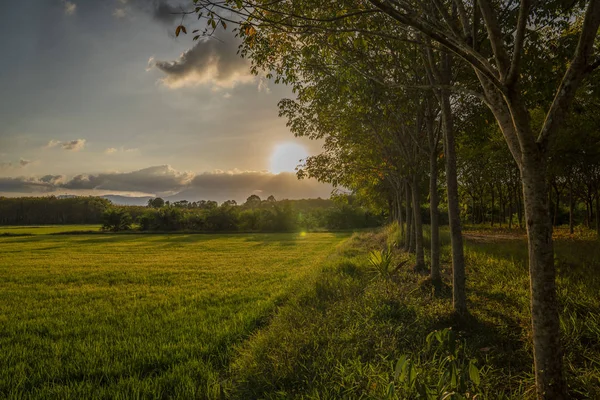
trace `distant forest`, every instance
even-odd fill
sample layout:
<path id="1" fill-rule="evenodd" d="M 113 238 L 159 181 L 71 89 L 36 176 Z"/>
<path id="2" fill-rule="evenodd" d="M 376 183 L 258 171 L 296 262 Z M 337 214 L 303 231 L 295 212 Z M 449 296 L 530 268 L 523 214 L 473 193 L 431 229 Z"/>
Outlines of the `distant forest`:
<path id="1" fill-rule="evenodd" d="M 12 198 L 0 197 L 0 224 L 5 225 L 93 224 L 102 224 L 104 230 L 119 231 L 136 229 L 142 231 L 184 231 L 217 232 L 250 231 L 281 232 L 301 230 L 333 230 L 358 229 L 379 226 L 385 221 L 386 213 L 357 203 L 353 196 L 335 196 L 333 200 L 325 199 L 277 200 L 271 195 L 265 201 L 256 195 L 251 195 L 242 205 L 233 200 L 226 201 L 219 205 L 216 201 L 204 200 L 193 202 L 184 200 L 171 203 L 160 198 L 149 199 L 147 206 L 129 206 L 115 205 L 106 199 L 98 197 L 80 197 L 58 198 L 53 196 L 45 197 L 26 197 Z"/>

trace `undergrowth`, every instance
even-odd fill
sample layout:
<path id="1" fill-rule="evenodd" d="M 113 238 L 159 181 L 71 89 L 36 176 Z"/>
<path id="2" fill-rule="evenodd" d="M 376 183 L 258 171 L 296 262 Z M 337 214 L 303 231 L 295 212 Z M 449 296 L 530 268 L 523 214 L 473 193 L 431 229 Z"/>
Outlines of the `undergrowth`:
<path id="1" fill-rule="evenodd" d="M 535 393 L 530 340 L 528 284 L 525 243 L 519 240 L 496 243 L 467 242 L 466 253 L 470 317 L 459 319 L 452 313 L 448 238 L 445 232 L 442 261 L 445 283 L 443 291 L 435 291 L 428 279 L 413 272 L 402 264 L 409 256 L 389 245 L 400 238 L 396 228 L 388 227 L 375 232 L 358 233 L 338 247 L 337 253 L 282 306 L 266 328 L 259 331 L 239 347 L 227 377 L 222 383 L 220 395 L 226 398 L 311 399 L 362 398 L 367 399 L 445 398 L 454 399 L 468 398 L 513 399 L 532 398 Z M 581 280 L 581 274 L 587 274 L 598 267 L 597 258 L 581 266 L 559 242 L 557 248 L 560 269 L 559 286 L 561 302 L 564 306 L 561 316 L 567 375 L 572 398 L 600 398 L 599 370 L 600 336 L 597 291 L 600 286 L 598 279 Z M 381 272 L 374 263 L 385 266 Z"/>

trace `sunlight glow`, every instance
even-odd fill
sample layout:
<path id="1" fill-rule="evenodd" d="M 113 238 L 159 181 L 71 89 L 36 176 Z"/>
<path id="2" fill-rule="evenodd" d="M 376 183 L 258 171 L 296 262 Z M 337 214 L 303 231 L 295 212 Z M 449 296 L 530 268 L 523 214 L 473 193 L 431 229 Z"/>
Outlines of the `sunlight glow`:
<path id="1" fill-rule="evenodd" d="M 300 164 L 300 160 L 309 156 L 309 155 L 304 147 L 298 144 L 288 142 L 276 146 L 271 156 L 270 163 L 270 171 L 275 174 L 278 174 L 282 172 L 294 172 L 297 165 Z"/>

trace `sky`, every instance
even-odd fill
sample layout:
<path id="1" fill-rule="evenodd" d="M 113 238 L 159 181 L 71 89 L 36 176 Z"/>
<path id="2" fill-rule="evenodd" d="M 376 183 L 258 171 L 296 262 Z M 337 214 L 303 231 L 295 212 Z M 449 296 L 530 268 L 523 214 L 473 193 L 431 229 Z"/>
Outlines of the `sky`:
<path id="1" fill-rule="evenodd" d="M 175 14 L 182 7 L 174 0 L 20 0 L 0 3 L 0 196 L 80 194 L 89 195 L 169 196 L 182 199 L 243 200 L 251 194 L 289 198 L 328 197 L 332 187 L 310 180 L 297 181 L 293 171 L 300 159 L 319 152 L 320 143 L 294 137 L 278 114 L 277 104 L 280 99 L 293 96 L 290 89 L 249 73 L 249 63 L 236 54 L 238 42 L 230 32 L 218 30 L 215 39 L 193 41 L 191 34 L 175 37 L 175 29 L 182 17 Z"/>

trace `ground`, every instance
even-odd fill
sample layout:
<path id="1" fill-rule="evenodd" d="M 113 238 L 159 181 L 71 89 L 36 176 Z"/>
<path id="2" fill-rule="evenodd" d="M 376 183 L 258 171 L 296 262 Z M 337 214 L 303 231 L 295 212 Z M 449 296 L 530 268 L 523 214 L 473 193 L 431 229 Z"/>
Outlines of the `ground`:
<path id="1" fill-rule="evenodd" d="M 263 324 L 277 305 L 289 294 L 290 288 L 315 270 L 348 234 L 315 233 L 302 236 L 294 234 L 219 235 L 114 235 L 109 234 L 79 235 L 39 235 L 0 238 L 0 393 L 1 398 L 109 398 L 156 397 L 173 396 L 183 398 L 203 397 L 218 388 L 220 376 L 232 353 L 234 346 Z"/>
<path id="2" fill-rule="evenodd" d="M 0 397 L 17 398 L 137 398 L 258 398 L 277 399 L 300 398 L 322 399 L 349 398 L 437 398 L 454 391 L 468 398 L 530 398 L 534 397 L 526 239 L 523 231 L 478 226 L 465 229 L 469 318 L 459 319 L 452 313 L 448 232 L 442 230 L 445 286 L 436 292 L 425 276 L 404 267 L 387 278 L 377 274 L 368 262 L 369 252 L 402 240 L 393 226 L 378 231 L 349 234 L 164 235 L 118 234 L 52 234 L 0 237 Z M 574 236 L 561 227 L 555 233 L 562 340 L 571 398 L 600 398 L 600 246 L 594 233 L 580 228 Z M 394 266 L 410 257 L 399 250 L 394 251 Z M 37 229 L 20 233 L 36 234 Z"/>

